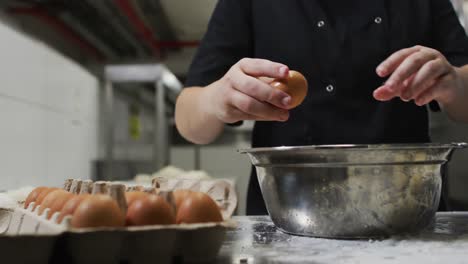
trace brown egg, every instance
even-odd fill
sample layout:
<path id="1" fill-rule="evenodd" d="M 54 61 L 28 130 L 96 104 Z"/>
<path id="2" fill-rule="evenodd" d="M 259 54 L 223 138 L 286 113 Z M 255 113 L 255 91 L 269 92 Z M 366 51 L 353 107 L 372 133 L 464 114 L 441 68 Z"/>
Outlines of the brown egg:
<path id="1" fill-rule="evenodd" d="M 62 200 L 66 199 L 67 194 L 69 194 L 70 193 L 62 189 L 59 189 L 49 192 L 42 202 L 39 209 L 39 215 L 42 215 L 46 208 L 51 208 L 52 204 L 58 201 L 62 202 Z"/>
<path id="2" fill-rule="evenodd" d="M 131 205 L 135 200 L 143 198 L 148 196 L 149 194 L 145 192 L 139 191 L 133 191 L 129 192 L 126 192 L 125 194 L 127 205 L 129 208 Z"/>
<path id="3" fill-rule="evenodd" d="M 36 202 L 34 207 L 33 210 L 42 204 L 43 201 L 47 195 L 51 192 L 56 191 L 54 190 L 58 190 L 61 188 L 57 188 L 53 187 L 54 188 L 46 188 L 41 191 L 37 198 L 35 202 Z"/>
<path id="4" fill-rule="evenodd" d="M 275 88 L 281 90 L 286 93 L 290 95 L 292 99 L 290 106 L 291 109 L 296 107 L 300 105 L 304 100 L 307 94 L 308 90 L 308 83 L 305 77 L 300 73 L 296 71 L 289 71 L 289 75 L 286 79 L 276 80 L 270 84 Z"/>
<path id="5" fill-rule="evenodd" d="M 59 212 L 60 212 L 66 203 L 72 198 L 77 195 L 65 191 L 59 195 L 49 206 L 50 209 L 47 216 L 47 219 L 50 219 L 54 213 Z"/>
<path id="6" fill-rule="evenodd" d="M 164 225 L 175 224 L 175 213 L 173 209 L 169 203 L 163 198 L 159 196 L 155 195 L 147 195 L 149 196 L 135 200 L 132 205 L 128 208 L 126 220 L 126 224 L 130 226 L 160 225 Z"/>
<path id="7" fill-rule="evenodd" d="M 65 217 L 69 215 L 73 215 L 73 214 L 82 201 L 89 196 L 91 195 L 89 194 L 79 194 L 81 195 L 76 195 L 68 200 L 63 206 L 61 210 L 60 214 L 57 219 L 57 223 L 61 223 Z"/>
<path id="8" fill-rule="evenodd" d="M 100 194 L 98 195 L 92 195 L 85 198 L 79 205 L 76 209 L 73 215 L 71 223 L 72 227 L 77 228 L 86 228 L 109 227 L 121 227 L 125 225 L 125 216 L 119 207 L 116 201 L 109 196 Z"/>
<path id="9" fill-rule="evenodd" d="M 35 202 L 38 197 L 43 190 L 49 188 L 47 187 L 37 187 L 30 192 L 25 201 L 24 207 L 26 210 L 31 202 Z"/>
<path id="10" fill-rule="evenodd" d="M 173 192 L 175 206 L 177 211 L 179 207 L 184 200 L 191 195 L 192 195 L 196 192 L 189 190 L 185 190 L 181 189 Z"/>
<path id="11" fill-rule="evenodd" d="M 221 222 L 223 219 L 219 208 L 217 204 L 206 194 L 200 192 L 196 192 L 188 196 L 180 205 L 177 211 L 176 220 L 176 224 L 187 223 L 196 223 L 217 222 Z"/>

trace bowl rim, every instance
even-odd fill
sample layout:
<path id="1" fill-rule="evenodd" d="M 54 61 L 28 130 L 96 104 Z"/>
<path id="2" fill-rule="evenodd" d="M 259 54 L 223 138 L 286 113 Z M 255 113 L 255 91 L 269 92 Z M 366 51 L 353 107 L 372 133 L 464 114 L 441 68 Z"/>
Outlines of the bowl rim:
<path id="1" fill-rule="evenodd" d="M 421 149 L 460 149 L 468 147 L 468 143 L 462 142 L 457 143 L 421 143 L 399 144 L 348 144 L 326 145 L 293 146 L 264 147 L 257 148 L 239 149 L 238 152 L 242 154 L 265 152 L 282 152 L 304 150 L 398 150 Z"/>

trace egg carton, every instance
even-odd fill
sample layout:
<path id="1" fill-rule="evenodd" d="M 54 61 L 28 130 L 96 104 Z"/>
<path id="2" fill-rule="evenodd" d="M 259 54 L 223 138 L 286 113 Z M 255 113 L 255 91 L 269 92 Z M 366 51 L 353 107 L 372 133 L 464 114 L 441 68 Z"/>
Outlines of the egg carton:
<path id="1" fill-rule="evenodd" d="M 175 178 L 156 177 L 152 181 L 152 186 L 134 185 L 124 185 L 116 183 L 101 181 L 93 182 L 89 180 L 70 179 L 66 180 L 63 188 L 66 190 L 76 194 L 83 193 L 106 193 L 110 195 L 116 200 L 123 211 L 126 211 L 126 205 L 121 186 L 125 186 L 125 191 L 142 191 L 160 195 L 171 196 L 173 191 L 180 190 L 188 190 L 202 192 L 210 196 L 218 205 L 221 211 L 224 220 L 230 219 L 237 208 L 238 200 L 237 194 L 232 183 L 226 180 L 198 180 Z M 170 198 L 165 200 L 171 200 Z"/>
<path id="2" fill-rule="evenodd" d="M 233 184 L 226 180 L 198 180 L 178 178 L 173 178 L 157 177 L 152 180 L 152 187 L 158 191 L 156 192 L 169 192 L 179 190 L 189 190 L 206 193 L 217 203 L 222 212 L 223 219 L 230 219 L 236 210 L 238 202 L 238 198 Z"/>
<path id="3" fill-rule="evenodd" d="M 119 263 L 172 263 L 174 258 L 180 259 L 184 262 L 204 262 L 212 260 L 216 257 L 224 239 L 226 230 L 235 228 L 235 222 L 229 220 L 219 223 L 190 224 L 116 228 L 98 228 L 76 229 L 72 228 L 70 216 L 65 217 L 61 224 L 57 223 L 58 212 L 54 213 L 51 218 L 47 220 L 49 209 L 45 209 L 43 213 L 39 216 L 39 207 L 34 208 L 36 204 L 32 203 L 26 208 L 20 207 L 13 209 L 0 209 L 0 261 L 20 263 Z M 121 200 L 122 194 L 128 188 L 120 184 L 74 180 L 67 180 L 63 188 L 74 193 L 107 193 L 117 200 L 120 207 L 126 210 L 126 204 L 125 199 Z M 171 194 L 154 188 L 132 187 L 137 189 L 162 195 L 169 195 Z M 26 245 L 28 252 L 24 252 Z"/>

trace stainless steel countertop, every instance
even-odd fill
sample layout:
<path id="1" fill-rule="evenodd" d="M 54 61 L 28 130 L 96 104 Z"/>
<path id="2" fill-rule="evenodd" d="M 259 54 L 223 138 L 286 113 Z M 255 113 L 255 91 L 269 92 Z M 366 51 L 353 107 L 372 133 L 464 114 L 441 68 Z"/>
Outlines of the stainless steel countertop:
<path id="1" fill-rule="evenodd" d="M 382 240 L 333 240 L 293 236 L 283 233 L 276 228 L 268 216 L 250 217 L 233 217 L 238 223 L 238 229 L 228 232 L 219 256 L 217 263 L 363 263 L 425 263 L 468 263 L 468 213 L 437 213 L 436 222 L 430 229 L 418 235 L 391 238 Z"/>

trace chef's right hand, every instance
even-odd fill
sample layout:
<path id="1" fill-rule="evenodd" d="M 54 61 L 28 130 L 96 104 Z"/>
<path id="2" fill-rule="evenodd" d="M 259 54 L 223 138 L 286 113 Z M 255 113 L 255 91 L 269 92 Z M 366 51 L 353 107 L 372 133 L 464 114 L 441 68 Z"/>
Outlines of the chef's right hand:
<path id="1" fill-rule="evenodd" d="M 285 65 L 261 59 L 252 59 L 246 58 L 241 60 L 230 69 L 224 77 L 205 88 L 208 101 L 207 99 L 206 109 L 210 114 L 214 114 L 219 120 L 225 123 L 233 123 L 244 120 L 269 121 L 279 121 L 283 122 L 289 119 L 288 107 L 291 102 L 291 97 L 287 94 L 268 85 L 274 79 L 283 79 L 287 77 L 289 73 L 289 68 Z"/>

